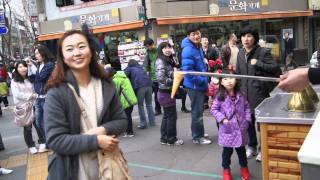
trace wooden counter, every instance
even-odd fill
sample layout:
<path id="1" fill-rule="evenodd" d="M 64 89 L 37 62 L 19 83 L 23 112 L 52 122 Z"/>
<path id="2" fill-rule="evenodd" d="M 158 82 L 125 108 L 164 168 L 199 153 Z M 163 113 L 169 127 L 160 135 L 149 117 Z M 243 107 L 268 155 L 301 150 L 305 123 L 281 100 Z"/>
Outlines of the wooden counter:
<path id="1" fill-rule="evenodd" d="M 292 125 L 288 124 L 279 124 L 261 123 L 260 125 L 261 141 L 263 180 L 276 179 L 301 180 L 301 169 L 300 164 L 297 158 L 298 151 L 299 151 L 312 125 L 302 125 L 296 124 Z"/>
<path id="2" fill-rule="evenodd" d="M 256 108 L 256 118 L 260 125 L 261 142 L 262 162 L 263 179 L 266 180 L 301 180 L 301 166 L 298 160 L 297 154 L 305 139 L 319 111 L 308 113 L 302 113 L 290 112 L 286 110 L 286 105 L 291 95 L 289 94 L 277 94 L 272 97 L 265 100 Z"/>

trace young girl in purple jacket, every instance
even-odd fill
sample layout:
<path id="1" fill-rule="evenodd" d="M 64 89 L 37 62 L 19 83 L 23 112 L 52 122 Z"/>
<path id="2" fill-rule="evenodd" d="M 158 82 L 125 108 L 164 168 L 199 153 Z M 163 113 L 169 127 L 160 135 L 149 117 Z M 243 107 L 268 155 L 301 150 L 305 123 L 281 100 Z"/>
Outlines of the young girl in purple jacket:
<path id="1" fill-rule="evenodd" d="M 231 161 L 231 157 L 234 147 L 238 155 L 239 161 L 241 168 L 241 174 L 243 179 L 246 180 L 250 179 L 250 175 L 249 170 L 247 166 L 247 162 L 246 151 L 245 147 L 248 143 L 249 139 L 247 129 L 251 120 L 251 116 L 250 109 L 249 105 L 246 99 L 240 91 L 239 84 L 235 78 L 221 78 L 219 84 L 220 85 L 219 92 L 211 107 L 211 113 L 216 120 L 219 124 L 219 136 L 218 141 L 219 145 L 223 147 L 222 157 L 222 161 L 223 173 L 224 180 L 231 180 L 232 178 L 230 167 Z"/>

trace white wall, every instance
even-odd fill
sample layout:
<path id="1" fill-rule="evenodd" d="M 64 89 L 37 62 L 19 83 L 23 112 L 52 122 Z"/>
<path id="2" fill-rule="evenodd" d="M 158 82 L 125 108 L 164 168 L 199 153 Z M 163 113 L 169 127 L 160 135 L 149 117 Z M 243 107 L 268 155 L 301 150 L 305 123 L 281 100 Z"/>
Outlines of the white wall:
<path id="1" fill-rule="evenodd" d="M 95 12 L 103 11 L 115 8 L 120 8 L 130 6 L 137 3 L 133 0 L 128 0 L 121 2 L 114 3 L 101 5 L 97 6 L 80 9 L 78 9 L 70 11 L 60 12 L 59 7 L 56 6 L 56 2 L 53 0 L 45 0 L 45 8 L 47 19 L 48 20 L 52 20 L 59 19 L 72 16 L 84 14 L 87 14 Z M 79 0 L 75 0 L 75 4 L 79 4 L 83 3 L 83 2 Z"/>

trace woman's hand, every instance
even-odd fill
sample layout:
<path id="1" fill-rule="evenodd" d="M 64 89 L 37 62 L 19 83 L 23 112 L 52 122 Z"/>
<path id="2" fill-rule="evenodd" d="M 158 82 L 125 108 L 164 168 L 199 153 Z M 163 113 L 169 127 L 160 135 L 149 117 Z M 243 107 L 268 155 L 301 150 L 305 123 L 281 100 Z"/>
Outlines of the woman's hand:
<path id="1" fill-rule="evenodd" d="M 227 119 L 223 119 L 222 123 L 226 125 L 227 123 L 228 125 L 229 120 Z"/>
<path id="2" fill-rule="evenodd" d="M 98 146 L 103 150 L 108 151 L 112 151 L 116 149 L 118 147 L 119 141 L 116 137 L 115 135 L 111 136 L 103 135 L 99 135 L 97 136 L 98 142 Z"/>
<path id="3" fill-rule="evenodd" d="M 104 127 L 95 127 L 97 128 L 93 128 L 87 131 L 85 134 L 92 135 L 105 135 L 106 133 L 106 131 Z"/>

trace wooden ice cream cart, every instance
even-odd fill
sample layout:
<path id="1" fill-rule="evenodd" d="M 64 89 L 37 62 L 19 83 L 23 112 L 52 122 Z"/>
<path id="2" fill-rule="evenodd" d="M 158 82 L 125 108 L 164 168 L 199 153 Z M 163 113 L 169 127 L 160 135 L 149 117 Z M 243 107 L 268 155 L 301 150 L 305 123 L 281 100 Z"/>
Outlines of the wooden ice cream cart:
<path id="1" fill-rule="evenodd" d="M 316 111 L 307 113 L 291 112 L 287 110 L 287 104 L 292 94 L 288 93 L 282 93 L 277 89 L 272 92 L 271 97 L 264 100 L 255 110 L 257 121 L 260 125 L 261 142 L 262 162 L 263 178 L 264 180 L 275 179 L 301 180 L 301 166 L 297 158 L 297 154 L 307 135 L 319 111 L 319 107 L 316 105 Z"/>

